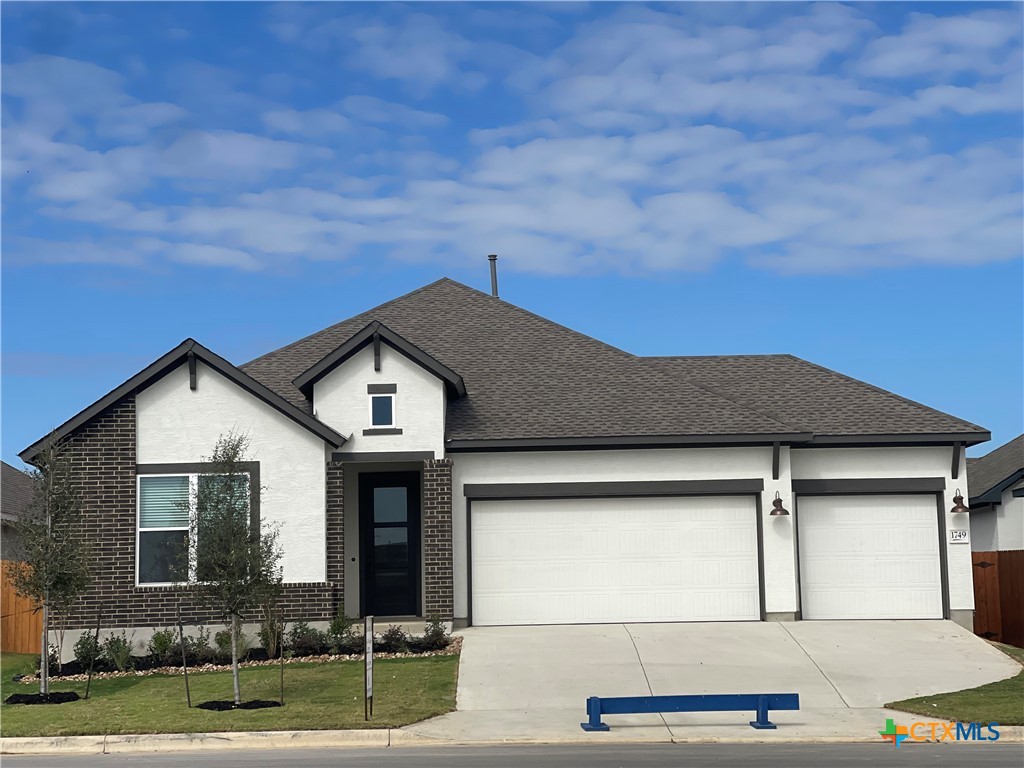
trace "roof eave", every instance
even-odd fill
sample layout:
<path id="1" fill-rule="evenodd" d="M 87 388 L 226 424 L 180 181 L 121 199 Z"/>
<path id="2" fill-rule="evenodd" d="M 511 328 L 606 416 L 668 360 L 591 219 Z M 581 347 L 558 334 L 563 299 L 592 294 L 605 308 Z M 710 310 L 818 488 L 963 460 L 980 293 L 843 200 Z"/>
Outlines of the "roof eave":
<path id="1" fill-rule="evenodd" d="M 991 440 L 991 433 L 987 431 L 980 432 L 912 433 L 841 434 L 816 434 L 811 441 L 811 445 L 840 447 L 845 446 L 876 446 L 889 445 L 898 446 L 903 445 L 908 446 L 947 445 L 961 442 L 967 447 Z"/>
<path id="2" fill-rule="evenodd" d="M 813 437 L 812 433 L 795 433 L 670 435 L 633 435 L 611 436 L 512 438 L 504 439 L 450 439 L 446 441 L 446 450 L 452 452 L 547 450 L 576 450 L 630 448 L 702 447 L 718 447 L 742 445 L 756 445 L 791 444 L 805 442 Z"/>
<path id="3" fill-rule="evenodd" d="M 376 337 L 441 380 L 452 398 L 460 398 L 466 396 L 466 388 L 462 377 L 425 351 L 410 342 L 378 321 L 374 321 L 356 333 L 330 353 L 294 379 L 293 384 L 309 399 L 315 384 L 364 347 L 374 341 Z"/>
<path id="4" fill-rule="evenodd" d="M 19 457 L 27 463 L 31 464 L 48 440 L 61 441 L 125 397 L 137 393 L 179 366 L 191 354 L 248 392 L 315 434 L 333 447 L 338 448 L 346 442 L 346 438 L 301 410 L 224 359 L 192 339 L 187 339 L 176 347 L 43 437 L 19 453 Z"/>
<path id="5" fill-rule="evenodd" d="M 1002 493 L 1011 486 L 1024 478 L 1024 467 L 1013 473 L 997 484 L 970 498 L 969 503 L 971 507 L 978 505 L 997 504 L 1002 502 Z"/>

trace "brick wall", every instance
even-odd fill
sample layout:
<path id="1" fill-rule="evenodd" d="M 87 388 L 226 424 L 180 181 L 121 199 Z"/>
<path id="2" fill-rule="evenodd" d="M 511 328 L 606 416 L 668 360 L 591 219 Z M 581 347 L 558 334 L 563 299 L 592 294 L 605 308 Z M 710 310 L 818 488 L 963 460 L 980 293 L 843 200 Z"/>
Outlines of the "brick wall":
<path id="1" fill-rule="evenodd" d="M 344 593 L 345 539 L 344 530 L 344 464 L 340 462 L 328 462 L 326 470 L 326 580 L 335 587 L 339 600 Z"/>
<path id="2" fill-rule="evenodd" d="M 97 611 L 102 610 L 102 627 L 168 626 L 176 622 L 179 604 L 183 621 L 190 624 L 219 622 L 224 619 L 196 601 L 190 590 L 172 587 L 135 587 L 136 502 L 135 401 L 128 396 L 98 416 L 67 440 L 66 447 L 82 488 L 83 532 L 93 544 L 94 584 L 68 618 L 68 629 L 77 629 L 95 626 Z M 285 585 L 281 606 L 286 620 L 328 621 L 335 613 L 336 587 L 331 583 L 295 583 Z M 339 477 L 337 491 L 341 492 Z"/>
<path id="3" fill-rule="evenodd" d="M 452 459 L 432 459 L 424 461 L 422 511 L 425 612 L 427 616 L 437 615 L 449 621 L 453 617 L 452 502 Z"/>

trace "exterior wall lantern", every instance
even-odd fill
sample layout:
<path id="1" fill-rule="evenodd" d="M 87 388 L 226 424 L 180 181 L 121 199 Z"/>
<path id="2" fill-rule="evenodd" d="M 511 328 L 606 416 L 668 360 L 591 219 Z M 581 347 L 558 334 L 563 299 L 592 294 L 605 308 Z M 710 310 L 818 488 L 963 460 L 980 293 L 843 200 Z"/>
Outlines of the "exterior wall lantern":
<path id="1" fill-rule="evenodd" d="M 965 505 L 963 497 L 959 488 L 957 488 L 954 498 L 954 505 L 950 511 L 952 514 L 962 513 L 966 513 L 970 511 L 968 506 Z"/>
<path id="2" fill-rule="evenodd" d="M 779 492 L 776 492 L 775 498 L 773 501 L 773 508 L 769 515 L 770 516 L 787 516 L 791 513 L 783 507 L 783 503 Z"/>

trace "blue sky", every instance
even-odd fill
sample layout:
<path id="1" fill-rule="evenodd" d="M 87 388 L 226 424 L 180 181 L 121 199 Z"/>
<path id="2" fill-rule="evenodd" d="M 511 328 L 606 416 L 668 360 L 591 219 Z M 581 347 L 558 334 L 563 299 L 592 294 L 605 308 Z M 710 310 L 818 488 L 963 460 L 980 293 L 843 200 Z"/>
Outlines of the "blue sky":
<path id="1" fill-rule="evenodd" d="M 1022 314 L 1022 5 L 1001 4 L 309 4 L 3 3 L 2 455 L 17 466 L 17 452 L 190 335 L 237 364 L 444 275 L 487 289 L 486 253 L 499 252 L 503 298 L 641 355 L 791 352 L 981 424 L 994 432 L 983 452 L 1023 431 L 1024 321 Z"/>

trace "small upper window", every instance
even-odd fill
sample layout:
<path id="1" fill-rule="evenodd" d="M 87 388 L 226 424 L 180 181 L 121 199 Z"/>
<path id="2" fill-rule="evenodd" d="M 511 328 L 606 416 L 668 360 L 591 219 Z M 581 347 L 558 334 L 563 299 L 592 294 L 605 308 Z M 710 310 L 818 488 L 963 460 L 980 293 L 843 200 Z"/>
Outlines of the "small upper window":
<path id="1" fill-rule="evenodd" d="M 370 396 L 370 421 L 372 427 L 395 427 L 395 421 L 394 394 L 375 394 Z"/>

